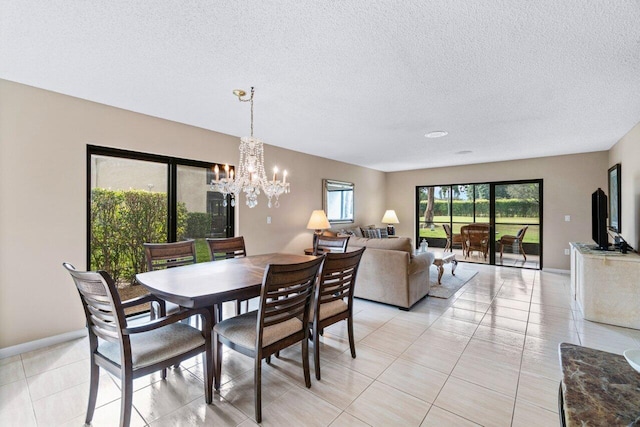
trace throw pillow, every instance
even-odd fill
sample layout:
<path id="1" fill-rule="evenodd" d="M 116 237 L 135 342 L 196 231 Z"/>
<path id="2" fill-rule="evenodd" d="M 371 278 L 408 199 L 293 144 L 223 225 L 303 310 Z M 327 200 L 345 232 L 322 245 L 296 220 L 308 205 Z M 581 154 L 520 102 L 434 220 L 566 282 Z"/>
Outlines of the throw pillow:
<path id="1" fill-rule="evenodd" d="M 366 226 L 362 226 L 360 227 L 363 237 L 367 237 L 366 232 L 366 230 L 376 229 L 375 225 L 368 225 Z"/>
<path id="2" fill-rule="evenodd" d="M 375 228 L 373 229 L 362 229 L 364 237 L 371 238 L 381 238 L 380 230 Z"/>
<path id="3" fill-rule="evenodd" d="M 354 236 L 359 237 L 363 237 L 361 230 L 358 226 L 353 228 L 344 228 L 339 231 L 339 234 Z"/>

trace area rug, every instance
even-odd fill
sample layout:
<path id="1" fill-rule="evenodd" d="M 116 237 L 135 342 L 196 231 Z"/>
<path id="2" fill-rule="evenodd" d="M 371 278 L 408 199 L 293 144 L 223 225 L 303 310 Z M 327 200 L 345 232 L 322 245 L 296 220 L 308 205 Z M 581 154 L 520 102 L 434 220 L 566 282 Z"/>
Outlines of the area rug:
<path id="1" fill-rule="evenodd" d="M 437 267 L 432 265 L 430 268 L 430 286 L 429 297 L 433 297 L 446 299 L 450 297 L 479 272 L 464 265 L 458 264 L 454 277 L 451 273 L 451 264 L 444 265 L 444 272 L 441 281 L 441 285 L 437 285 L 438 271 Z"/>

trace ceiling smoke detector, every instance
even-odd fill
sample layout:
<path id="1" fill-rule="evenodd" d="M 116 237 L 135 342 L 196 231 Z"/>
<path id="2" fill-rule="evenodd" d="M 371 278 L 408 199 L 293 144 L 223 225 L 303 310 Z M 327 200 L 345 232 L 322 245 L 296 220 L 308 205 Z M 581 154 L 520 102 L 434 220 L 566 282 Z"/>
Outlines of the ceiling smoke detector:
<path id="1" fill-rule="evenodd" d="M 426 134 L 425 133 L 425 137 L 430 138 L 439 138 L 448 135 L 448 132 L 446 131 L 432 131 Z"/>

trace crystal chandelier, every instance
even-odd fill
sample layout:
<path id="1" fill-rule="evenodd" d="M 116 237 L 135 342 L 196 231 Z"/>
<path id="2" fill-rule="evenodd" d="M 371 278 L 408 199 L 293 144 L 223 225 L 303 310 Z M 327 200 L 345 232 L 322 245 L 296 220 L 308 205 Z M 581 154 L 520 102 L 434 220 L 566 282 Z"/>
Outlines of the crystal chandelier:
<path id="1" fill-rule="evenodd" d="M 268 207 L 271 208 L 273 198 L 275 207 L 279 207 L 279 195 L 290 192 L 290 187 L 287 181 L 287 170 L 282 171 L 282 180 L 278 179 L 278 168 L 274 166 L 272 179 L 268 180 L 264 166 L 264 156 L 263 141 L 253 136 L 253 109 L 254 87 L 252 87 L 249 99 L 242 99 L 247 93 L 243 90 L 234 90 L 233 92 L 238 98 L 240 102 L 250 102 L 251 110 L 251 136 L 241 138 L 240 149 L 240 162 L 235 175 L 233 170 L 228 165 L 224 165 L 224 175 L 220 179 L 220 171 L 217 164 L 214 168 L 215 178 L 211 183 L 211 191 L 223 193 L 225 207 L 227 203 L 227 195 L 231 195 L 231 205 L 235 207 L 235 200 L 242 191 L 246 196 L 246 203 L 249 208 L 255 207 L 258 203 L 257 197 L 262 191 L 268 199 Z"/>

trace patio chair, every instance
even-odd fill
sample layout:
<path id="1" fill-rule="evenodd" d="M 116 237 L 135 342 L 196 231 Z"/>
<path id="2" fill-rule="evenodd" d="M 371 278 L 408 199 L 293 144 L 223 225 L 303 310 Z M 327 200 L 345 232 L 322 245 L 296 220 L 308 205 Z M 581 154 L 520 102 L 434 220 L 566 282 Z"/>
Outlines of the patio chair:
<path id="1" fill-rule="evenodd" d="M 488 254 L 490 225 L 481 223 L 476 223 L 472 224 L 461 226 L 461 236 L 462 236 L 465 254 L 465 259 L 469 257 L 471 251 L 478 251 L 482 253 L 484 259 L 486 260 Z"/>
<path id="2" fill-rule="evenodd" d="M 448 249 L 451 253 L 453 250 L 453 245 L 460 245 L 463 249 L 463 240 L 461 234 L 453 234 L 450 224 L 442 224 L 445 231 L 447 241 L 443 252 L 446 252 Z"/>
<path id="3" fill-rule="evenodd" d="M 502 260 L 503 254 L 503 249 L 504 245 L 517 245 L 518 247 L 519 253 L 523 255 L 525 262 L 526 260 L 526 254 L 523 248 L 522 243 L 527 230 L 529 226 L 525 226 L 518 231 L 516 236 L 510 235 L 504 235 L 499 239 L 500 249 L 500 257 Z"/>

